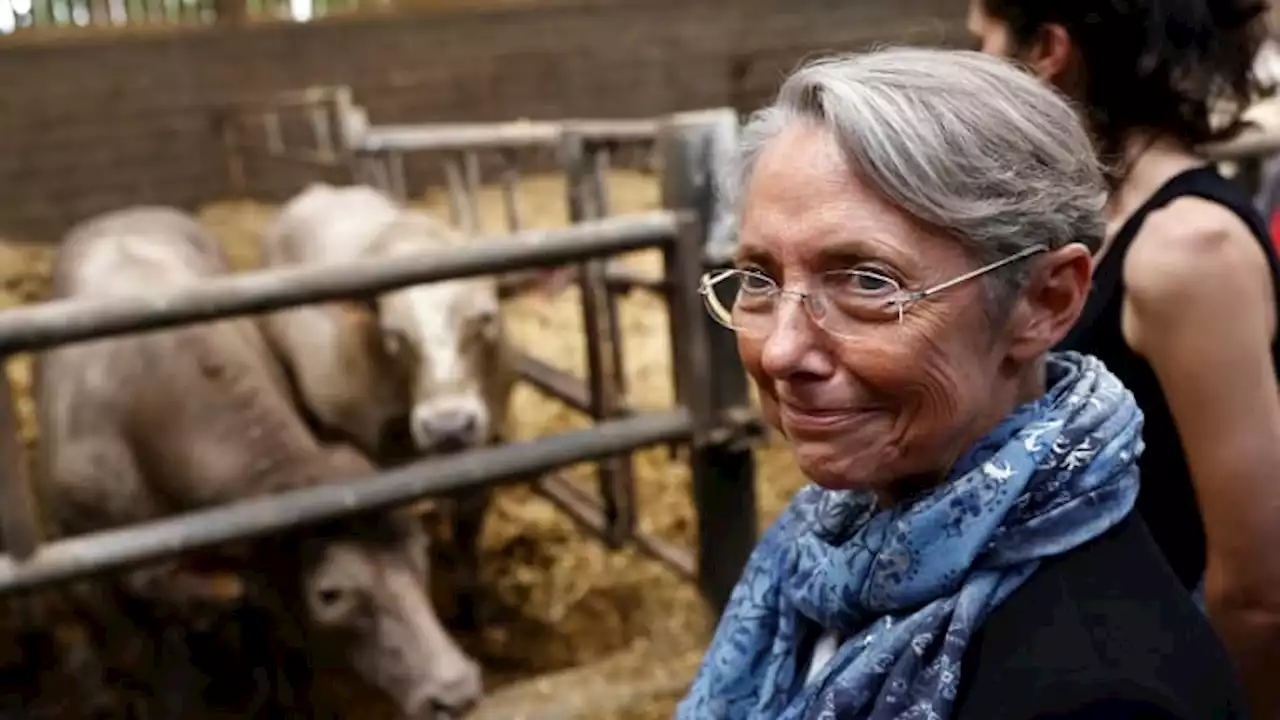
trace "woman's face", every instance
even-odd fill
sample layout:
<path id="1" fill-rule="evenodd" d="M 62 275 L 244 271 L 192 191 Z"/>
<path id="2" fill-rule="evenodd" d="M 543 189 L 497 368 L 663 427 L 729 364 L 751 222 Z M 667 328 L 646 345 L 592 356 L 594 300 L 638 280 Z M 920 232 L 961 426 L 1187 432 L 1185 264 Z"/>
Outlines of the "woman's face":
<path id="1" fill-rule="evenodd" d="M 985 9 L 983 0 L 970 0 L 967 18 L 967 29 L 975 41 L 976 49 L 986 54 L 1004 58 L 1014 58 L 1016 48 L 1008 26 L 1005 22 L 989 14 Z"/>
<path id="2" fill-rule="evenodd" d="M 860 488 L 895 494 L 890 483 L 936 482 L 966 448 L 1012 409 L 1018 380 L 1002 368 L 1003 341 L 990 325 L 981 281 L 962 283 L 910 306 L 901 319 L 862 324 L 853 337 L 834 337 L 816 325 L 802 304 L 789 295 L 779 300 L 775 325 L 768 334 L 738 333 L 739 351 L 747 369 L 758 386 L 765 418 L 787 437 L 804 472 L 814 482 L 832 489 Z M 816 275 L 831 270 L 867 269 L 891 276 L 907 289 L 922 289 L 953 278 L 976 267 L 957 242 L 912 220 L 879 197 L 849 170 L 830 132 L 811 124 L 797 122 L 772 141 L 760 156 L 746 191 L 740 230 L 739 266 L 759 270 L 787 290 L 804 292 L 817 286 Z"/>
<path id="3" fill-rule="evenodd" d="M 1033 42 L 1018 43 L 1008 23 L 987 11 L 983 0 L 970 0 L 967 19 L 967 28 L 974 41 L 975 49 L 986 54 L 1018 62 L 1043 82 L 1072 96 L 1079 96 L 1081 74 L 1074 59 L 1074 51 L 1070 36 L 1063 25 L 1052 23 L 1043 26 Z"/>

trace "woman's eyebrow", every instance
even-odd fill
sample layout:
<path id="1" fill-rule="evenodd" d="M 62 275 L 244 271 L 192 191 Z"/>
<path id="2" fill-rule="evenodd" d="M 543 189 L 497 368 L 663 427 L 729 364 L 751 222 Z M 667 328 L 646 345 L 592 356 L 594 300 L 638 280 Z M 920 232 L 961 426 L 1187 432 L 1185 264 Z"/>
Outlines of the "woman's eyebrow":
<path id="1" fill-rule="evenodd" d="M 736 264 L 740 265 L 744 264 L 767 265 L 773 261 L 772 255 L 767 251 L 762 248 L 751 245 L 740 245 L 734 259 Z"/>
<path id="2" fill-rule="evenodd" d="M 871 260 L 877 260 L 897 265 L 907 261 L 901 252 L 895 251 L 892 243 L 880 240 L 861 238 L 846 238 L 848 239 L 833 240 L 824 244 L 817 254 L 817 259 L 824 265 L 854 264 Z"/>

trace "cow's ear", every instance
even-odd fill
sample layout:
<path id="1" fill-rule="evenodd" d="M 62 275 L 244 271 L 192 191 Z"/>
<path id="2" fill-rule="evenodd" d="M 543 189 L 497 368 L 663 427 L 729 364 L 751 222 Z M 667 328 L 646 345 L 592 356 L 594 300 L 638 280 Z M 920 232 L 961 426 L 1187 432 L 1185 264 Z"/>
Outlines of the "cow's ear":
<path id="1" fill-rule="evenodd" d="M 377 295 L 367 295 L 341 300 L 336 303 L 346 312 L 359 315 L 377 315 Z"/>
<path id="2" fill-rule="evenodd" d="M 554 298 L 563 292 L 577 281 L 579 270 L 577 265 L 572 265 L 543 270 L 538 273 L 536 281 L 532 285 L 532 289 L 543 297 L 548 298 Z"/>

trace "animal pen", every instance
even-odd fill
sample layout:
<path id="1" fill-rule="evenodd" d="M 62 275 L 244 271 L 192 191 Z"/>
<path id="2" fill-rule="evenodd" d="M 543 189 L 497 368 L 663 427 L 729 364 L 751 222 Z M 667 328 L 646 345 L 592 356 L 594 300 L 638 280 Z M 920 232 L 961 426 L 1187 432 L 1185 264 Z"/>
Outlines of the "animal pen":
<path id="1" fill-rule="evenodd" d="M 458 193 L 454 222 L 469 229 L 467 189 L 478 184 L 481 150 L 494 150 L 504 159 L 517 147 L 557 147 L 570 180 L 568 202 L 574 225 L 560 230 L 521 231 L 518 207 L 507 212 L 510 235 L 476 242 L 473 247 L 394 261 L 360 261 L 337 267 L 261 270 L 220 277 L 181 292 L 91 302 L 59 299 L 0 313 L 0 352 L 7 356 L 75 342 L 381 292 L 411 285 L 460 277 L 578 264 L 589 360 L 585 381 L 526 356 L 520 363 L 523 376 L 533 386 L 596 419 L 595 427 L 552 437 L 417 462 L 347 483 L 234 503 L 128 527 L 44 542 L 30 484 L 20 464 L 6 468 L 0 523 L 7 554 L 0 557 L 0 595 L 28 591 L 216 545 L 490 485 L 528 481 L 582 526 L 616 549 L 630 544 L 695 580 L 713 607 L 722 607 L 753 544 L 756 530 L 752 440 L 760 435 L 731 333 L 714 324 L 702 309 L 697 287 L 701 273 L 727 261 L 724 212 L 714 188 L 724 148 L 731 147 L 738 121 L 731 109 L 684 114 L 651 121 L 594 122 L 502 126 L 386 128 L 364 126 L 345 88 L 289 94 L 262 104 L 232 107 L 221 113 L 233 179 L 246 153 L 256 152 L 244 129 L 256 124 L 267 144 L 255 149 L 270 158 L 341 169 L 402 196 L 396 154 L 425 149 L 450 155 L 447 174 Z M 677 408 L 640 413 L 623 405 L 615 299 L 625 292 L 652 292 L 664 296 L 670 313 Z M 697 510 L 697 554 L 638 531 L 629 453 L 644 446 L 687 444 Z M 598 172 L 608 163 L 607 151 L 625 143 L 647 145 L 662 166 L 664 210 L 612 217 Z M 660 248 L 665 269 L 661 282 L 650 282 L 608 268 L 605 257 L 646 248 Z M 563 465 L 598 460 L 600 500 L 555 477 L 541 477 Z M 270 128 L 290 109 L 300 111 L 315 134 L 315 148 L 290 147 Z M 505 188 L 519 182 L 513 165 L 502 169 Z"/>

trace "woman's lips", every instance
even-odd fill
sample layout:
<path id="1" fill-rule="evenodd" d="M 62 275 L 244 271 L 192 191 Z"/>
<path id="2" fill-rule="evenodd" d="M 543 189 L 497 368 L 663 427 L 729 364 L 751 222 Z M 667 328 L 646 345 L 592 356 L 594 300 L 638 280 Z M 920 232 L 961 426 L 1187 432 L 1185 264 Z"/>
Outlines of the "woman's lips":
<path id="1" fill-rule="evenodd" d="M 855 422 L 863 420 L 875 411 L 870 409 L 854 408 L 827 409 L 802 408 L 779 401 L 779 413 L 782 424 L 791 432 L 799 431 L 819 433 L 842 429 Z"/>

